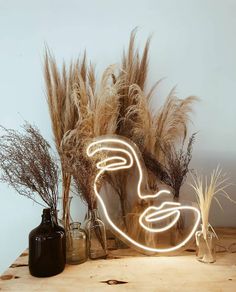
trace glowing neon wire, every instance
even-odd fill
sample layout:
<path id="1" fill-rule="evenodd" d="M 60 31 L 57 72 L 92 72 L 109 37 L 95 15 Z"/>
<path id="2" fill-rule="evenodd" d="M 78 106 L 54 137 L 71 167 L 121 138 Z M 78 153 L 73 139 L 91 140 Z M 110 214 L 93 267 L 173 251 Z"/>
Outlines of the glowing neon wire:
<path id="1" fill-rule="evenodd" d="M 132 146 L 127 142 L 121 139 L 115 138 L 104 138 L 93 142 L 88 146 L 86 151 L 88 156 L 91 157 L 98 152 L 105 151 L 111 151 L 120 152 L 126 154 L 129 159 L 129 164 L 126 158 L 119 156 L 114 156 L 106 158 L 96 164 L 99 171 L 94 181 L 94 191 L 101 205 L 107 221 L 112 227 L 117 232 L 129 242 L 141 249 L 151 252 L 155 252 L 162 253 L 174 251 L 185 245 L 193 236 L 200 222 L 200 213 L 197 208 L 190 206 L 181 206 L 180 203 L 168 202 L 164 202 L 158 207 L 152 206 L 147 208 L 139 217 L 139 224 L 146 230 L 150 232 L 164 232 L 176 224 L 180 216 L 180 210 L 190 210 L 196 213 L 197 216 L 196 221 L 189 235 L 181 242 L 174 247 L 166 248 L 154 248 L 146 246 L 137 242 L 125 233 L 114 224 L 109 215 L 105 204 L 97 189 L 97 182 L 100 176 L 106 171 L 114 171 L 122 169 L 128 169 L 132 167 L 134 163 L 134 158 L 137 165 L 139 173 L 139 178 L 137 186 L 137 193 L 140 199 L 158 198 L 162 194 L 170 194 L 170 191 L 166 190 L 161 190 L 155 194 L 150 195 L 150 194 L 143 195 L 141 192 L 141 186 L 143 178 L 143 174 L 141 165 L 137 154 Z M 173 215 L 175 216 L 171 223 L 164 227 L 160 228 L 150 228 L 143 223 L 157 222 Z M 129 149 L 130 152 L 121 148 L 100 146 L 104 143 L 116 143 L 121 144 Z M 173 206 L 162 210 L 162 208 L 167 205 Z M 148 214 L 150 210 L 154 210 L 154 213 Z M 109 164 L 106 163 L 113 161 L 113 163 Z"/>

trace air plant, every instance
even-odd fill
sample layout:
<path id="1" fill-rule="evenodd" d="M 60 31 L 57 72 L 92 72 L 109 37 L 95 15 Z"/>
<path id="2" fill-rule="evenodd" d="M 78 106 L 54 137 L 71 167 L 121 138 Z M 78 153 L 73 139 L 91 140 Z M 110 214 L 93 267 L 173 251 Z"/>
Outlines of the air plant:
<path id="1" fill-rule="evenodd" d="M 58 193 L 58 187 L 59 171 L 55 157 L 50 152 L 50 145 L 42 136 L 37 128 L 26 122 L 23 126 L 24 132 L 22 133 L 12 129 L 8 129 L 1 127 L 3 133 L 0 137 L 0 168 L 2 172 L 0 180 L 5 183 L 14 188 L 20 195 L 24 196 L 45 207 L 44 203 L 53 210 L 55 211 L 57 207 Z M 35 198 L 36 194 L 41 200 Z"/>
<path id="2" fill-rule="evenodd" d="M 192 175 L 193 183 L 190 185 L 195 191 L 201 215 L 202 223 L 202 230 L 205 241 L 207 237 L 208 228 L 209 226 L 213 229 L 209 222 L 209 215 L 211 206 L 213 199 L 214 199 L 222 210 L 222 207 L 219 200 L 216 196 L 222 196 L 231 201 L 235 203 L 228 194 L 226 190 L 231 184 L 225 174 L 222 174 L 222 170 L 218 165 L 217 168 L 212 171 L 210 178 L 206 177 L 204 178 L 198 174 Z"/>

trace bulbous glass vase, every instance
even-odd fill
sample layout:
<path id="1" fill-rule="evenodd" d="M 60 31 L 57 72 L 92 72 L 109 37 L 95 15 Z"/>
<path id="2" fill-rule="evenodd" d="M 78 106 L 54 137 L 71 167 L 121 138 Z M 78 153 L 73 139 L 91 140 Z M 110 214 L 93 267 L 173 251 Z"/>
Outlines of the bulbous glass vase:
<path id="1" fill-rule="evenodd" d="M 87 246 L 87 236 L 85 231 L 80 227 L 82 223 L 76 222 L 74 222 L 70 224 L 70 228 L 71 229 L 67 230 L 66 237 L 67 241 L 66 243 L 67 247 L 66 254 L 66 260 L 68 264 L 80 264 L 86 261 L 87 261 L 88 256 L 87 251 L 88 251 Z"/>

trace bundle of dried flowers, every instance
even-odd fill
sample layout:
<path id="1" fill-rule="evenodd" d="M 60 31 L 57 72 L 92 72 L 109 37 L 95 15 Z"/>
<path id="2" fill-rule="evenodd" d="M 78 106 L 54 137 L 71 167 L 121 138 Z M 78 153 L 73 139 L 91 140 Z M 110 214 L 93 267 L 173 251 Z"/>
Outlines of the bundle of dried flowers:
<path id="1" fill-rule="evenodd" d="M 18 193 L 31 199 L 41 205 L 44 206 L 40 201 L 35 198 L 36 193 L 40 197 L 45 204 L 54 210 L 57 208 L 59 170 L 55 158 L 50 152 L 50 146 L 46 140 L 42 136 L 37 128 L 27 123 L 23 124 L 24 134 L 14 130 L 1 127 L 4 133 L 0 137 L 0 167 L 2 171 L 1 181 L 6 183 L 15 189 Z"/>

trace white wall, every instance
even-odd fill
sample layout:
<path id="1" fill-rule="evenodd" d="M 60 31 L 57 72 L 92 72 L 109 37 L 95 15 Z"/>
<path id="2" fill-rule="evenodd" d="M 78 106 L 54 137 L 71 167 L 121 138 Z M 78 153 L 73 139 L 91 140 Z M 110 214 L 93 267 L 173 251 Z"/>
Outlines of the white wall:
<path id="1" fill-rule="evenodd" d="M 208 174 L 219 162 L 235 183 L 236 173 L 236 125 L 234 116 L 236 105 L 236 0 L 143 0 L 139 1 L 115 0 L 86 1 L 78 0 L 70 0 L 64 1 L 0 0 L 0 124 L 17 129 L 24 119 L 36 123 L 46 138 L 52 141 L 49 118 L 44 97 L 44 86 L 42 74 L 42 65 L 44 45 L 46 42 L 60 61 L 76 57 L 85 47 L 89 57 L 96 62 L 98 71 L 109 64 L 117 62 L 120 58 L 122 50 L 128 43 L 130 31 L 139 25 L 138 42 L 141 46 L 149 35 L 153 33 L 150 55 L 150 83 L 163 77 L 167 77 L 158 90 L 162 99 L 172 87 L 177 84 L 179 95 L 185 97 L 191 93 L 201 97 L 201 102 L 195 108 L 193 131 L 199 130 L 198 136 L 194 151 L 193 167 Z M 40 219 L 40 208 L 0 183 L 0 274 L 27 246 L 27 237 L 30 230 L 37 225 Z M 214 204 L 211 218 L 211 222 L 218 225 L 236 226 L 236 207 L 228 202 L 222 202 L 226 212 L 222 213 Z M 235 186 L 230 189 L 230 195 L 236 199 Z M 154 106 L 158 104 L 159 98 L 154 101 Z M 185 193 L 189 190 L 186 186 Z"/>

